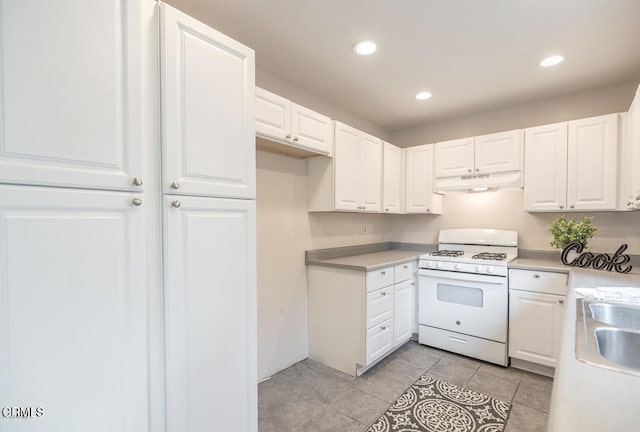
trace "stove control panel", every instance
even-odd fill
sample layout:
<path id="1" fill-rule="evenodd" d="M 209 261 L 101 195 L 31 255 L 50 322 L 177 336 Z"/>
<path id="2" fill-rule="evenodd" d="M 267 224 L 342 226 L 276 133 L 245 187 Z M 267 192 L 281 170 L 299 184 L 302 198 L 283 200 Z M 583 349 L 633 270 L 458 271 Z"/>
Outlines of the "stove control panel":
<path id="1" fill-rule="evenodd" d="M 489 275 L 502 276 L 507 276 L 508 269 L 506 265 L 497 266 L 484 264 L 480 265 L 475 263 L 466 263 L 446 261 L 440 261 L 425 259 L 420 259 L 419 266 L 422 269 L 447 271 Z"/>

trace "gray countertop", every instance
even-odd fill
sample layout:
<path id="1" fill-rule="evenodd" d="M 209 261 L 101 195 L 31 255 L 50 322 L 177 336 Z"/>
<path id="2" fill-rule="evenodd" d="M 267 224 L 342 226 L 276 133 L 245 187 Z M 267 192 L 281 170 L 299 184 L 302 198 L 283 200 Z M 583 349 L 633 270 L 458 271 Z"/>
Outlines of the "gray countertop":
<path id="1" fill-rule="evenodd" d="M 554 381 L 548 431 L 555 432 L 616 431 L 623 432 L 640 430 L 640 377 L 606 369 L 584 363 L 578 360 L 575 355 L 576 313 L 576 295 L 573 289 L 581 287 L 614 286 L 640 286 L 640 274 L 620 274 L 591 270 L 571 269 L 569 280 L 570 292 L 563 324 L 562 335 Z"/>
<path id="2" fill-rule="evenodd" d="M 327 259 L 307 259 L 306 265 L 315 265 L 341 268 L 365 271 L 373 270 L 389 266 L 417 260 L 421 254 L 426 253 L 422 251 L 390 249 L 382 251 Z"/>

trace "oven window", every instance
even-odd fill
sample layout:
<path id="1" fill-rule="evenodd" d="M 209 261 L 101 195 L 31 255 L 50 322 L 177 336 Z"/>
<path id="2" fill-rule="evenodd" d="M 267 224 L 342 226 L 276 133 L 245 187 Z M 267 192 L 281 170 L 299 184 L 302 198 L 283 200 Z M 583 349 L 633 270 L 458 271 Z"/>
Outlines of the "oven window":
<path id="1" fill-rule="evenodd" d="M 466 306 L 471 306 L 481 308 L 483 305 L 483 293 L 482 289 L 461 286 L 438 283 L 437 286 L 437 300 L 443 302 L 458 304 Z"/>

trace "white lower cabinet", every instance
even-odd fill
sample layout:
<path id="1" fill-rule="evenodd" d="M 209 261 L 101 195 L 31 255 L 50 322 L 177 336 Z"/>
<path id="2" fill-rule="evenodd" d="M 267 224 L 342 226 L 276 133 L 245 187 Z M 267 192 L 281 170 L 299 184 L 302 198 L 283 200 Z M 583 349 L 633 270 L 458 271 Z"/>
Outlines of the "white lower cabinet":
<path id="1" fill-rule="evenodd" d="M 400 344 L 409 340 L 413 332 L 414 311 L 415 299 L 414 280 L 408 280 L 394 285 L 394 343 Z"/>
<path id="2" fill-rule="evenodd" d="M 544 366 L 555 367 L 557 349 L 565 307 L 567 283 L 567 275 L 563 273 L 544 272 L 527 270 L 509 269 L 509 356 L 513 358 Z"/>
<path id="3" fill-rule="evenodd" d="M 361 374 L 383 357 L 409 340 L 413 332 L 415 317 L 415 276 L 416 262 L 409 262 L 366 272 L 357 270 L 310 265 L 307 269 L 309 294 L 309 358 L 354 376 Z"/>
<path id="4" fill-rule="evenodd" d="M 256 309 L 255 205 L 254 201 L 180 196 L 164 196 L 165 218 L 165 271 L 165 300 L 166 400 L 167 432 L 209 431 L 215 423 L 215 430 L 240 431 L 257 431 L 257 422 Z"/>
<path id="5" fill-rule="evenodd" d="M 31 407 L 34 415 L 30 419 L 0 418 L 0 431 L 109 431 L 139 432 L 148 430 L 147 315 L 145 280 L 145 218 L 142 194 L 133 193 L 9 186 L 0 186 L 0 336 L 0 407 Z M 43 408 L 42 416 L 35 416 L 37 406 Z"/>
<path id="6" fill-rule="evenodd" d="M 389 319 L 371 328 L 366 331 L 366 364 L 371 365 L 394 347 L 394 318 L 389 318 Z"/>

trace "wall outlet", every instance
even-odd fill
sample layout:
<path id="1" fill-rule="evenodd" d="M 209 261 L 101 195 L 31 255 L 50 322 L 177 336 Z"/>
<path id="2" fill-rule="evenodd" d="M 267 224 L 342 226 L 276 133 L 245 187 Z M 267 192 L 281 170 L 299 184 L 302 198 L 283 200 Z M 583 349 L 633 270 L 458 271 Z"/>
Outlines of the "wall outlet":
<path id="1" fill-rule="evenodd" d="M 363 225 L 362 232 L 364 234 L 368 233 L 367 232 L 367 225 L 365 225 L 367 224 Z"/>

